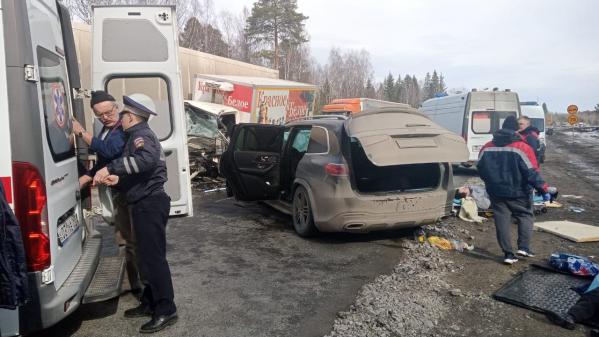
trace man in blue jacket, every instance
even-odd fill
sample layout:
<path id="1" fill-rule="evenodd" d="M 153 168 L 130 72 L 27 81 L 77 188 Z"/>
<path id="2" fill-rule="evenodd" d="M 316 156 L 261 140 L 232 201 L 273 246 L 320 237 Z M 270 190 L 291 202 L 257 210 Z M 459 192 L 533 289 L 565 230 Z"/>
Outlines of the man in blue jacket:
<path id="1" fill-rule="evenodd" d="M 166 229 L 170 208 L 170 197 L 165 193 L 164 185 L 167 180 L 166 158 L 159 140 L 148 124 L 149 117 L 157 115 L 155 105 L 151 98 L 143 94 L 134 94 L 123 97 L 124 107 L 121 113 L 123 126 L 128 138 L 122 157 L 116 159 L 96 173 L 94 182 L 114 186 L 125 193 L 130 209 L 133 226 L 137 242 L 139 267 L 145 287 L 141 299 L 140 305 L 124 312 L 125 317 L 131 318 L 147 316 L 152 316 L 151 320 L 142 325 L 139 331 L 143 333 L 153 333 L 175 323 L 178 319 L 170 270 L 166 256 Z"/>
<path id="2" fill-rule="evenodd" d="M 505 120 L 501 129 L 494 133 L 492 141 L 483 146 L 480 152 L 477 166 L 481 179 L 485 182 L 485 186 L 490 197 L 496 228 L 497 240 L 504 254 L 504 263 L 512 264 L 518 261 L 511 244 L 511 235 L 512 215 L 518 222 L 518 255 L 529 257 L 535 256 L 530 249 L 530 244 L 533 228 L 533 188 L 544 194 L 544 200 L 549 201 L 551 196 L 547 192 L 547 185 L 542 178 L 539 172 L 539 167 L 533 150 L 522 138 L 517 132 L 518 124 L 516 117 L 510 116 Z"/>
<path id="3" fill-rule="evenodd" d="M 99 136 L 94 136 L 86 131 L 77 120 L 73 120 L 73 133 L 84 140 L 89 146 L 90 150 L 97 154 L 96 164 L 87 172 L 79 178 L 80 187 L 81 189 L 93 181 L 93 178 L 97 171 L 109 164 L 112 160 L 121 157 L 126 143 L 126 137 L 119 114 L 119 107 L 114 97 L 104 91 L 93 91 L 90 103 L 95 116 L 103 125 Z M 115 214 L 114 219 L 115 231 L 119 232 L 125 244 L 127 274 L 132 293 L 136 295 L 141 294 L 141 283 L 139 279 L 139 272 L 136 254 L 136 244 L 135 237 L 132 233 L 132 227 L 126 199 L 124 195 L 113 189 L 112 195 Z"/>

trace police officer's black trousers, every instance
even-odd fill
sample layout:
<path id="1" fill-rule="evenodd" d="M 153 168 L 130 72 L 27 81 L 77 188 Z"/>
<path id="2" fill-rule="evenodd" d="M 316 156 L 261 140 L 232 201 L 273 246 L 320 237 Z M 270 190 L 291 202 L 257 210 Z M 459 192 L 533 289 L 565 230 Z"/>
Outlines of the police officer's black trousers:
<path id="1" fill-rule="evenodd" d="M 166 257 L 166 228 L 170 207 L 170 199 L 166 193 L 162 192 L 142 199 L 130 207 L 137 243 L 137 253 L 140 272 L 145 287 L 142 297 L 142 303 L 148 304 L 153 310 L 155 316 L 162 315 L 167 315 L 175 312 L 174 295 L 170 270 Z"/>

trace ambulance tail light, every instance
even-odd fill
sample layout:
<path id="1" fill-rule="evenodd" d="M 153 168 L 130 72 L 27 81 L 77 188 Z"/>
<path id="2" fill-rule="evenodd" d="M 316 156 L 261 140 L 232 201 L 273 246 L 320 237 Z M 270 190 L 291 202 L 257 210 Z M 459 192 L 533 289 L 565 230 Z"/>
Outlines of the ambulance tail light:
<path id="1" fill-rule="evenodd" d="M 47 268 L 51 265 L 51 260 L 50 243 L 48 230 L 47 199 L 45 184 L 42 177 L 36 167 L 29 163 L 21 162 L 13 162 L 14 194 L 15 198 L 14 203 L 16 216 L 21 228 L 27 263 L 27 267 L 30 272 L 41 271 Z"/>

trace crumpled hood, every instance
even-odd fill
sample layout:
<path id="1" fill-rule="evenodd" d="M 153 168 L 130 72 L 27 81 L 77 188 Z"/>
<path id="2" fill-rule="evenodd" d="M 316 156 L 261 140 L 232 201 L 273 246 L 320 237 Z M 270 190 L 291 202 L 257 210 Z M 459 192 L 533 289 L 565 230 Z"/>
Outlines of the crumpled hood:
<path id="1" fill-rule="evenodd" d="M 495 146 L 503 147 L 515 141 L 521 141 L 522 139 L 520 135 L 519 135 L 514 131 L 506 129 L 500 129 L 493 134 L 493 139 L 492 141 Z"/>

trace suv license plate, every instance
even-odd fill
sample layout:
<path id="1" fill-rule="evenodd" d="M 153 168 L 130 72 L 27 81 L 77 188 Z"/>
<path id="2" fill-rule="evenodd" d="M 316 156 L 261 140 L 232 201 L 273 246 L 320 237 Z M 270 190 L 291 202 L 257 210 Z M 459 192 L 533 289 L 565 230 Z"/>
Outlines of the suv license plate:
<path id="1" fill-rule="evenodd" d="M 65 219 L 58 227 L 58 231 L 57 229 L 58 235 L 59 245 L 62 246 L 65 241 L 79 228 L 79 223 L 75 215 L 74 214 Z"/>

